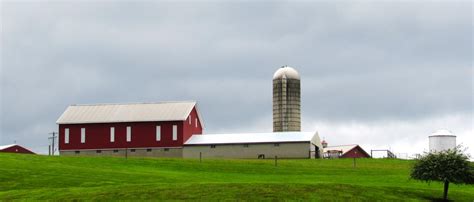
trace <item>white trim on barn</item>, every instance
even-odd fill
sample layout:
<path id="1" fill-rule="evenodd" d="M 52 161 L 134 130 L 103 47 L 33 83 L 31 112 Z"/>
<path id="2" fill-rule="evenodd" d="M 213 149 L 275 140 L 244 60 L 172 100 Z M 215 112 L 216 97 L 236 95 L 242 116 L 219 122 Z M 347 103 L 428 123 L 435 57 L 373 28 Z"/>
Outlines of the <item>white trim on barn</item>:
<path id="1" fill-rule="evenodd" d="M 161 141 L 161 127 L 162 126 L 158 125 L 156 127 L 156 141 Z"/>
<path id="2" fill-rule="evenodd" d="M 177 125 L 173 125 L 172 128 L 172 137 L 173 141 L 176 141 L 178 137 L 177 136 L 178 131 L 176 130 L 178 130 Z"/>
<path id="3" fill-rule="evenodd" d="M 126 129 L 126 140 L 127 142 L 131 142 L 131 137 L 132 139 L 131 135 L 132 136 L 131 126 L 127 126 Z"/>
<path id="4" fill-rule="evenodd" d="M 110 127 L 110 142 L 115 142 L 115 127 Z"/>
<path id="5" fill-rule="evenodd" d="M 85 143 L 86 139 L 86 128 L 81 128 L 81 143 Z"/>
<path id="6" fill-rule="evenodd" d="M 65 137 L 64 142 L 65 144 L 69 144 L 70 135 L 69 131 L 70 132 L 69 128 L 65 128 Z"/>

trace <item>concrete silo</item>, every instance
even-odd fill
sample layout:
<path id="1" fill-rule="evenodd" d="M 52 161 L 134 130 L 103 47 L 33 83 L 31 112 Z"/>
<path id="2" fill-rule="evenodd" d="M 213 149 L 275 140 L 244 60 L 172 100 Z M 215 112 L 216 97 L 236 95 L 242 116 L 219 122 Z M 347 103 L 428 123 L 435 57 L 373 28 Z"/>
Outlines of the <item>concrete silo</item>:
<path id="1" fill-rule="evenodd" d="M 448 130 L 442 129 L 443 130 L 438 130 L 430 135 L 429 138 L 429 151 L 432 152 L 436 152 L 445 151 L 449 149 L 455 149 L 456 147 L 456 137 L 452 132 Z"/>
<path id="2" fill-rule="evenodd" d="M 300 77 L 298 73 L 293 67 L 283 66 L 274 73 L 273 80 L 273 132 L 296 131 L 301 131 L 301 117 L 300 90 Z"/>

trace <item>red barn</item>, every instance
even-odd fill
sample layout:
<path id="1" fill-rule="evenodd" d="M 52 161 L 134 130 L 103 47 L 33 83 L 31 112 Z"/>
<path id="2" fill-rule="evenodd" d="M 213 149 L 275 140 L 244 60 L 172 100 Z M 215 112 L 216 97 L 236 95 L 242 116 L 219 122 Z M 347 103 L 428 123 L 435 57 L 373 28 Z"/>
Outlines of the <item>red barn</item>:
<path id="1" fill-rule="evenodd" d="M 35 153 L 19 145 L 15 144 L 10 144 L 12 145 L 8 145 L 0 146 L 0 152 L 13 153 L 31 154 L 35 154 Z"/>
<path id="2" fill-rule="evenodd" d="M 182 157 L 182 151 L 183 143 L 187 140 L 194 134 L 202 134 L 203 127 L 202 120 L 197 108 L 196 102 L 162 102 L 157 103 L 117 104 L 73 105 L 68 107 L 57 121 L 59 128 L 59 150 L 61 155 L 111 155 L 122 156 L 126 155 L 143 156 L 172 157 Z"/>
<path id="3" fill-rule="evenodd" d="M 324 147 L 324 152 L 323 156 L 326 158 L 370 158 L 371 156 L 357 144 L 352 144 L 354 145 L 348 145 L 330 146 Z"/>

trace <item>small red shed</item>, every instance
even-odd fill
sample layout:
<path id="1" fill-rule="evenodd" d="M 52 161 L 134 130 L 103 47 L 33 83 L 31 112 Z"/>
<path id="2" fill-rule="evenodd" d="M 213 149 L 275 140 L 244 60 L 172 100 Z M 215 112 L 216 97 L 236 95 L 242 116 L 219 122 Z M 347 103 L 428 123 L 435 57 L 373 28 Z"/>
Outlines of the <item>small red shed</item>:
<path id="1" fill-rule="evenodd" d="M 356 144 L 351 144 L 353 145 L 346 145 L 328 146 L 324 148 L 324 152 L 323 156 L 326 158 L 369 158 L 371 157 L 363 148 Z"/>
<path id="2" fill-rule="evenodd" d="M 14 153 L 31 154 L 35 154 L 35 153 L 19 145 L 15 144 L 10 144 L 12 145 L 8 145 L 0 146 L 0 152 L 10 153 Z"/>

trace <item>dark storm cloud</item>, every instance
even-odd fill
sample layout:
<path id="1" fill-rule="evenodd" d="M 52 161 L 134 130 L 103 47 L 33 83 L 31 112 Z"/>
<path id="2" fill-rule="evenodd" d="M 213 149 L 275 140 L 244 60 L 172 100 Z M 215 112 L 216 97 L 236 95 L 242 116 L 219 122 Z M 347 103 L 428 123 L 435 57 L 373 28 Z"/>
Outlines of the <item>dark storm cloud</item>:
<path id="1" fill-rule="evenodd" d="M 1 134 L 0 143 L 6 144 L 16 140 L 35 148 L 46 147 L 45 134 L 57 128 L 55 121 L 68 105 L 82 103 L 149 102 L 167 100 L 197 100 L 204 118 L 207 133 L 228 128 L 234 129 L 252 125 L 266 118 L 271 122 L 271 79 L 275 70 L 282 65 L 294 66 L 301 73 L 303 116 L 314 120 L 340 122 L 352 120 L 365 121 L 427 119 L 448 114 L 464 113 L 472 116 L 472 37 L 471 2 L 422 2 L 418 3 L 398 2 L 298 2 L 260 3 L 240 2 L 158 2 L 122 3 L 100 2 L 51 2 L 47 3 L 5 2 L 2 7 Z"/>

